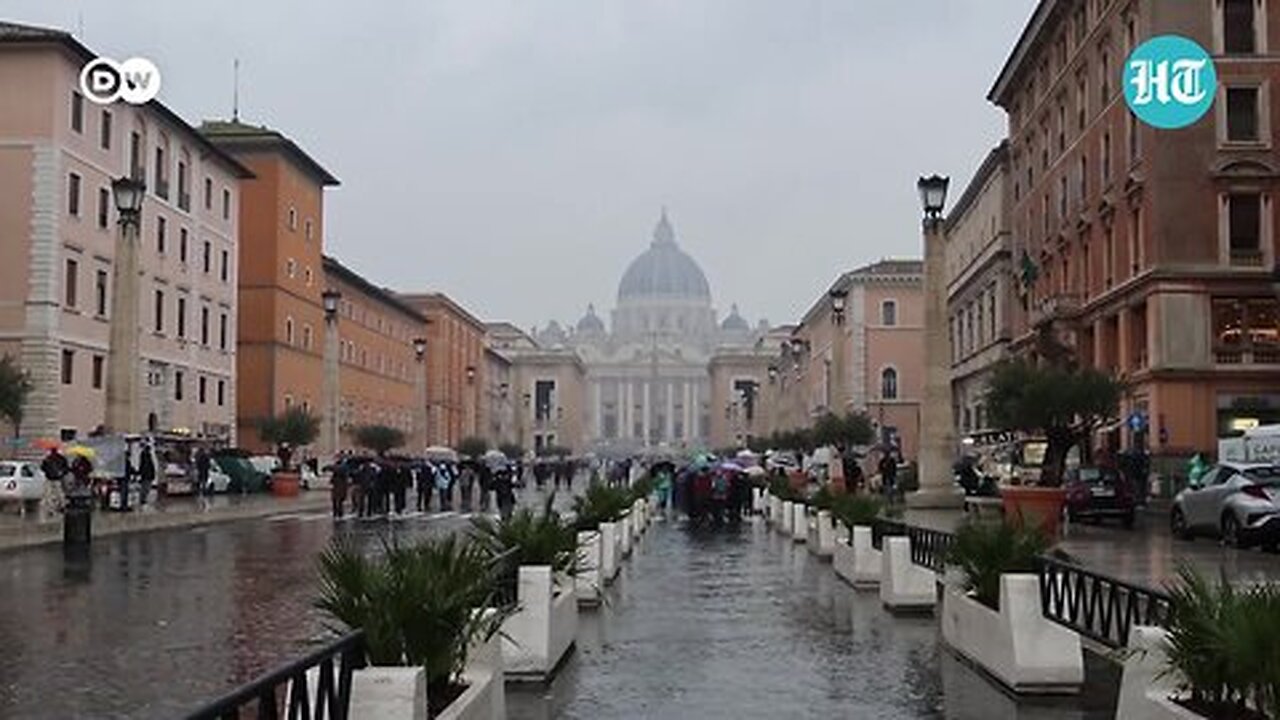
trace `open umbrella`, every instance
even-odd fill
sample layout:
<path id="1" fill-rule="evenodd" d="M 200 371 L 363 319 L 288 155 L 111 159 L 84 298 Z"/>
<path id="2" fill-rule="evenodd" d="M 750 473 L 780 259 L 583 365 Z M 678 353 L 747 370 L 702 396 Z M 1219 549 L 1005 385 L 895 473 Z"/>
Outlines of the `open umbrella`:
<path id="1" fill-rule="evenodd" d="M 96 451 L 92 448 L 80 445 L 77 445 L 66 448 L 65 454 L 72 456 L 77 456 L 92 460 L 96 455 Z"/>
<path id="2" fill-rule="evenodd" d="M 436 460 L 456 462 L 458 459 L 458 454 L 453 449 L 442 446 L 430 446 L 424 450 L 424 456 L 429 459 Z"/>
<path id="3" fill-rule="evenodd" d="M 44 437 L 45 438 L 37 438 L 31 442 L 31 446 L 37 449 L 47 451 L 60 448 L 62 443 L 56 439 Z"/>
<path id="4" fill-rule="evenodd" d="M 490 449 L 483 454 L 482 458 L 487 461 L 504 461 L 507 459 L 505 454 L 499 450 L 495 449 Z"/>
<path id="5" fill-rule="evenodd" d="M 744 471 L 744 467 L 739 463 L 731 461 L 727 461 L 719 464 L 718 469 L 726 470 L 736 472 L 740 472 Z"/>

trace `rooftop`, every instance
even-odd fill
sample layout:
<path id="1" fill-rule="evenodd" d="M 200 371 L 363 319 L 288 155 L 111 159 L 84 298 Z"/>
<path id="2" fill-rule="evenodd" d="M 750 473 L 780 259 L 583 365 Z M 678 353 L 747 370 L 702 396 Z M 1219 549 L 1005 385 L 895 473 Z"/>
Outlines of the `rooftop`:
<path id="1" fill-rule="evenodd" d="M 235 120 L 205 120 L 198 130 L 213 143 L 232 152 L 277 149 L 283 152 L 324 186 L 336 186 L 340 184 L 339 180 L 283 133 L 265 126 L 254 126 Z"/>

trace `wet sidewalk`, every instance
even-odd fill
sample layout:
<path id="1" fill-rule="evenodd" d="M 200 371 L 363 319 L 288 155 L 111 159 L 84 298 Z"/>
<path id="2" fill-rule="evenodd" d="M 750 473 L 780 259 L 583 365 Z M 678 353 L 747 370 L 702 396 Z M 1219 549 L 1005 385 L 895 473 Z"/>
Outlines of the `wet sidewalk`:
<path id="1" fill-rule="evenodd" d="M 187 497 L 171 498 L 123 513 L 94 510 L 92 531 L 95 538 L 126 533 L 192 527 L 211 523 L 250 519 L 295 512 L 307 512 L 329 508 L 329 490 L 313 490 L 292 498 L 279 498 L 266 494 L 240 495 L 222 495 L 204 499 Z M 62 519 L 61 513 L 51 513 L 44 517 L 21 517 L 14 513 L 0 514 L 0 551 L 52 543 L 62 543 Z"/>
<path id="2" fill-rule="evenodd" d="M 1090 662 L 1091 684 L 1080 697 L 1019 704 L 940 646 L 937 622 L 933 617 L 895 617 L 884 611 L 876 592 L 855 591 L 834 576 L 829 564 L 769 530 L 758 519 L 737 529 L 691 531 L 677 523 L 656 523 L 625 567 L 604 608 L 582 614 L 577 649 L 550 687 L 508 689 L 508 708 L 512 720 L 563 718 L 957 718 L 1048 720 L 1112 718 L 1118 676 L 1102 662 Z"/>

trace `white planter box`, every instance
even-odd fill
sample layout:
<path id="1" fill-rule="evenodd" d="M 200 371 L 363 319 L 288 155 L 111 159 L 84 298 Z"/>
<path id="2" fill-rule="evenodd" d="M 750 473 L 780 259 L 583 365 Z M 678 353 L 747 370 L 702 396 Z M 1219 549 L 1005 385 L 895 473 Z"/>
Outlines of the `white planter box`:
<path id="1" fill-rule="evenodd" d="M 352 672 L 350 718 L 384 718 L 388 720 L 427 720 L 428 715 L 426 674 L 422 667 L 369 667 Z M 314 693 L 315 681 L 309 673 L 308 681 L 309 689 Z"/>
<path id="2" fill-rule="evenodd" d="M 832 517 L 830 511 L 820 510 L 817 514 L 815 525 L 815 540 L 811 541 L 810 550 L 815 552 L 818 556 L 828 558 L 833 556 L 837 534 L 836 522 Z"/>
<path id="3" fill-rule="evenodd" d="M 933 572 L 915 565 L 911 562 L 909 541 L 908 537 L 884 537 L 883 542 L 880 587 L 880 596 L 883 605 L 891 611 L 910 612 L 931 610 L 937 602 L 936 578 Z"/>
<path id="4" fill-rule="evenodd" d="M 984 669 L 1014 692 L 1022 694 L 1078 694 L 1084 679 L 1083 652 L 1078 634 L 1043 617 L 1037 576 L 1030 574 L 1005 574 L 1000 579 L 1000 612 L 992 610 L 969 596 L 958 586 L 948 585 L 944 587 L 941 624 L 944 641 L 958 652 Z"/>
<path id="5" fill-rule="evenodd" d="M 794 515 L 791 526 L 791 535 L 793 542 L 801 543 L 806 542 L 808 533 L 809 523 L 807 513 L 807 506 L 803 503 L 793 503 L 792 507 Z"/>
<path id="6" fill-rule="evenodd" d="M 642 535 L 647 524 L 647 519 L 644 510 L 644 501 L 638 500 L 633 505 L 631 517 L 633 520 L 632 532 L 633 536 L 633 541 L 638 542 Z"/>
<path id="7" fill-rule="evenodd" d="M 577 572 L 574 579 L 576 599 L 579 604 L 589 606 L 599 605 L 600 600 L 602 547 L 601 534 L 597 531 L 581 531 L 577 533 L 578 545 Z"/>
<path id="8" fill-rule="evenodd" d="M 487 640 L 479 642 L 468 649 L 468 659 L 461 678 L 469 687 L 443 711 L 437 716 L 436 720 L 505 720 L 506 714 L 505 708 L 504 663 L 500 633 Z M 358 715 L 352 712 L 351 717 L 379 717 Z"/>
<path id="9" fill-rule="evenodd" d="M 854 550 L 845 538 L 838 538 L 833 549 L 832 560 L 832 565 L 836 575 L 852 586 L 854 582 Z"/>
<path id="10" fill-rule="evenodd" d="M 782 503 L 781 499 L 774 495 L 770 494 L 766 497 L 766 523 L 776 527 L 780 521 L 782 510 Z"/>
<path id="11" fill-rule="evenodd" d="M 881 581 L 881 575 L 884 569 L 882 552 L 874 548 L 873 541 L 873 529 L 869 526 L 854 526 L 852 533 L 853 568 L 850 582 L 859 587 L 877 586 Z"/>
<path id="12" fill-rule="evenodd" d="M 601 538 L 601 561 L 600 566 L 601 578 L 605 584 L 612 583 L 619 571 L 621 558 L 621 543 L 618 536 L 620 528 L 620 524 L 613 522 L 604 522 L 599 525 L 599 531 Z"/>
<path id="13" fill-rule="evenodd" d="M 794 516 L 794 503 L 784 500 L 781 503 L 781 510 L 778 523 L 774 526 L 779 533 L 789 537 L 791 535 Z"/>
<path id="14" fill-rule="evenodd" d="M 630 556 L 632 548 L 632 535 L 633 517 L 629 512 L 618 522 L 621 557 L 625 558 Z"/>
<path id="15" fill-rule="evenodd" d="M 554 578 L 551 566 L 523 566 L 519 567 L 517 612 L 505 620 L 502 627 L 502 648 L 505 672 L 508 679 L 544 681 L 548 679 L 573 644 L 578 624 L 577 599 L 567 580 Z"/>
<path id="16" fill-rule="evenodd" d="M 1128 653 L 1124 660 L 1123 672 L 1115 717 L 1127 720 L 1193 720 L 1202 716 L 1175 703 L 1171 698 L 1177 694 L 1177 677 L 1166 672 L 1167 655 L 1165 645 L 1167 633 L 1162 627 L 1131 626 L 1127 645 Z"/>
<path id="17" fill-rule="evenodd" d="M 765 505 L 765 491 L 760 488 L 752 488 L 752 503 L 751 510 L 753 514 L 759 514 L 763 512 Z"/>

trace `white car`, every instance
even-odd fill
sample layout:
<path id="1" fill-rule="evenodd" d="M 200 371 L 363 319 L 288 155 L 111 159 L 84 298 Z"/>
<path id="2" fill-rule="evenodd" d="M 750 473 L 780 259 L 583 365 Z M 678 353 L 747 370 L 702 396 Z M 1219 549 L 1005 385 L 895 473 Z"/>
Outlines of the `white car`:
<path id="1" fill-rule="evenodd" d="M 44 498 L 47 481 L 38 463 L 19 461 L 0 461 L 0 504 L 12 502 L 27 504 L 30 508 Z"/>

